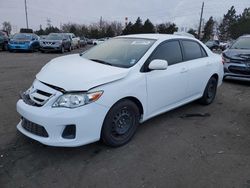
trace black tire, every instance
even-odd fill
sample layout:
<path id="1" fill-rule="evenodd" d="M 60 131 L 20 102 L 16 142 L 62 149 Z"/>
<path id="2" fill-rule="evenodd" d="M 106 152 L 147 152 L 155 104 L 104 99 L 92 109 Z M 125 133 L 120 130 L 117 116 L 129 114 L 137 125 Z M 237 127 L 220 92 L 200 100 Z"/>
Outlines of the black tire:
<path id="1" fill-rule="evenodd" d="M 60 52 L 63 54 L 65 51 L 64 46 L 62 46 Z"/>
<path id="2" fill-rule="evenodd" d="M 138 125 L 139 123 L 140 113 L 138 108 L 136 104 L 129 100 L 123 100 L 118 102 L 110 109 L 105 118 L 101 133 L 101 138 L 104 143 L 109 146 L 116 147 L 122 146 L 131 140 L 135 133 Z"/>
<path id="3" fill-rule="evenodd" d="M 71 52 L 71 46 L 70 44 L 68 51 L 69 52 Z"/>
<path id="4" fill-rule="evenodd" d="M 200 103 L 204 105 L 208 105 L 212 103 L 213 102 L 216 95 L 217 89 L 217 84 L 218 82 L 216 78 L 215 77 L 211 77 L 208 82 L 204 91 L 203 95 L 199 100 Z"/>
<path id="5" fill-rule="evenodd" d="M 8 51 L 8 43 L 6 41 L 3 45 L 3 51 Z"/>
<path id="6" fill-rule="evenodd" d="M 33 46 L 30 47 L 30 51 L 32 54 L 35 50 Z"/>

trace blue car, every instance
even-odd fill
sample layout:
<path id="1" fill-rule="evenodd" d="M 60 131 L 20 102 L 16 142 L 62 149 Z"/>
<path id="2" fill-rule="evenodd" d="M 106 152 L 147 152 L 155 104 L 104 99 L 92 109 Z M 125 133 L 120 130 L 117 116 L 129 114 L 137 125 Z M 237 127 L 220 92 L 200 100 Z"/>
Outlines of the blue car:
<path id="1" fill-rule="evenodd" d="M 15 34 L 11 40 L 10 40 L 8 44 L 8 48 L 10 52 L 17 51 L 30 51 L 32 52 L 39 49 L 40 47 L 39 41 L 39 37 L 35 34 L 31 33 L 17 33 L 19 34 Z"/>

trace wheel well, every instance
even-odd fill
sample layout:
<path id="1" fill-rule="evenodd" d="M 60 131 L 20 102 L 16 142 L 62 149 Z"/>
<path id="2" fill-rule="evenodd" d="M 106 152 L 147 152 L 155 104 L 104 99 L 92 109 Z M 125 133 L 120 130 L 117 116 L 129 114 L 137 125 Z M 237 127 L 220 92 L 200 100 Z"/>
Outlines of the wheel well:
<path id="1" fill-rule="evenodd" d="M 121 99 L 118 101 L 125 100 L 126 99 L 131 101 L 135 103 L 137 106 L 141 115 L 143 115 L 144 112 L 143 107 L 141 103 L 137 98 L 133 97 L 126 97 Z"/>
<path id="2" fill-rule="evenodd" d="M 218 74 L 214 74 L 210 77 L 214 77 L 218 82 Z"/>

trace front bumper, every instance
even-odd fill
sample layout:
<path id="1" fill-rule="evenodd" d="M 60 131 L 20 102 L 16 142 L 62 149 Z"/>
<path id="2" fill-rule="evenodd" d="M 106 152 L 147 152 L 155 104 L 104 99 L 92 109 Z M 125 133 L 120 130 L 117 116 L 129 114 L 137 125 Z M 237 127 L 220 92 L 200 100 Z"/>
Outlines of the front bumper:
<path id="1" fill-rule="evenodd" d="M 241 80 L 248 80 L 246 81 L 250 80 L 250 62 L 249 65 L 244 63 L 239 64 L 237 63 L 225 63 L 224 66 L 224 78 L 227 78 Z"/>
<path id="2" fill-rule="evenodd" d="M 29 43 L 19 44 L 13 44 L 15 43 L 11 44 L 9 42 L 8 47 L 8 49 L 11 50 L 30 50 L 30 44 Z"/>
<path id="3" fill-rule="evenodd" d="M 25 135 L 43 144 L 51 146 L 68 147 L 74 147 L 83 145 L 97 141 L 100 139 L 101 130 L 102 126 L 105 116 L 108 111 L 108 108 L 95 103 L 88 104 L 88 105 L 73 109 L 63 108 L 53 108 L 49 106 L 39 107 L 31 106 L 27 104 L 21 99 L 17 103 L 17 110 L 20 115 L 24 118 L 36 124 L 43 126 L 48 133 L 48 137 L 39 136 L 28 131 L 22 125 L 22 118 L 17 127 L 18 130 Z M 74 139 L 66 139 L 62 137 L 62 133 L 67 125 L 72 125 L 72 124 L 76 126 L 76 133 Z"/>
<path id="4" fill-rule="evenodd" d="M 41 45 L 40 48 L 40 50 L 47 51 L 59 51 L 63 48 L 62 47 L 61 45 L 51 45 L 45 46 L 47 45 Z"/>

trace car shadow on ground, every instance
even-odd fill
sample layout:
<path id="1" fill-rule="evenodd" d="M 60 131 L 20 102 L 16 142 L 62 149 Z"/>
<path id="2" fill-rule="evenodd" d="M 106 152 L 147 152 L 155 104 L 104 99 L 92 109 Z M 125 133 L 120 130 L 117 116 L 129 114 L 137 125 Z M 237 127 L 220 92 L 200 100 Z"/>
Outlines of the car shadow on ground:
<path id="1" fill-rule="evenodd" d="M 238 80 L 230 79 L 226 79 L 222 82 L 224 82 L 237 85 L 245 86 L 249 87 L 250 85 L 250 81 Z"/>

